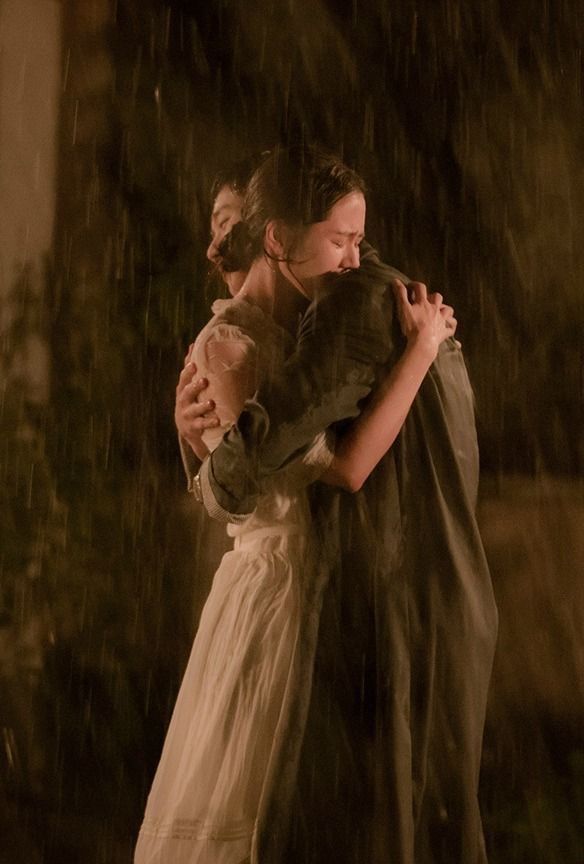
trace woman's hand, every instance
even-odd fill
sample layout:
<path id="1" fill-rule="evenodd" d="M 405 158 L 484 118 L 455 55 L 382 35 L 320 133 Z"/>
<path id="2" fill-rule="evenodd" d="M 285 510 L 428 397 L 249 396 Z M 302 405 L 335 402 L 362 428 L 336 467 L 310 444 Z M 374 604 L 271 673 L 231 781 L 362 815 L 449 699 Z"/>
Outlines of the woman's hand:
<path id="1" fill-rule="evenodd" d="M 215 406 L 212 400 L 199 400 L 201 395 L 208 385 L 208 380 L 196 376 L 197 369 L 195 363 L 187 362 L 180 375 L 176 391 L 175 409 L 174 418 L 177 429 L 181 437 L 186 440 L 199 459 L 203 460 L 207 456 L 209 451 L 202 439 L 202 434 L 205 429 L 213 428 L 219 425 L 219 418 L 213 410 Z"/>
<path id="2" fill-rule="evenodd" d="M 393 285 L 396 298 L 401 329 L 408 342 L 408 346 L 415 346 L 428 352 L 432 359 L 436 357 L 440 344 L 456 332 L 457 322 L 454 316 L 454 311 L 452 307 L 444 304 L 442 295 L 438 293 L 428 294 L 425 284 L 418 282 L 411 282 L 406 286 L 400 279 L 395 279 Z M 412 299 L 409 298 L 408 290 Z"/>

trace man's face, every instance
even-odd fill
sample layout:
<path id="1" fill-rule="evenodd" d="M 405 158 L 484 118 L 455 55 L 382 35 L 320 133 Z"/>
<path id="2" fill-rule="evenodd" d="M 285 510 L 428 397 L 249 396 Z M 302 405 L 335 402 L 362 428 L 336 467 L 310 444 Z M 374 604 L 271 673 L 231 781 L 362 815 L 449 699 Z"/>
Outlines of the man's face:
<path id="1" fill-rule="evenodd" d="M 225 282 L 231 295 L 235 296 L 241 287 L 247 275 L 246 271 L 226 272 L 222 269 L 221 257 L 219 253 L 219 248 L 222 242 L 233 226 L 241 220 L 243 197 L 226 185 L 221 188 L 214 202 L 211 220 L 211 241 L 206 253 L 208 260 L 214 264 Z"/>
<path id="2" fill-rule="evenodd" d="M 293 281 L 300 290 L 309 298 L 313 297 L 323 276 L 332 273 L 340 273 L 348 269 L 357 269 L 360 263 L 359 246 L 364 236 L 366 208 L 364 196 L 359 192 L 352 192 L 335 203 L 325 221 L 312 224 L 298 236 L 292 244 L 286 256 L 291 260 L 281 265 L 283 274 Z"/>

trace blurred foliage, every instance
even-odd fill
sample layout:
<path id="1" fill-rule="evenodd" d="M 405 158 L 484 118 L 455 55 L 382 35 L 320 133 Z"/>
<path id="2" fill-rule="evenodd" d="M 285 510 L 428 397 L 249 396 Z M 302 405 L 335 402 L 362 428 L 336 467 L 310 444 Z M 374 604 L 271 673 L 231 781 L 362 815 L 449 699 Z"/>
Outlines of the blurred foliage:
<path id="1" fill-rule="evenodd" d="M 0 668 L 7 697 L 3 704 L 2 797 L 7 803 L 0 859 L 55 862 L 128 861 L 190 644 L 195 616 L 192 605 L 196 540 L 177 499 L 184 489 L 172 417 L 174 386 L 186 345 L 207 313 L 192 286 L 204 278 L 193 252 L 193 238 L 183 206 L 191 192 L 178 188 L 179 157 L 152 96 L 160 78 L 157 58 L 148 54 L 149 33 L 128 54 L 125 24 L 112 25 L 110 4 L 100 3 L 87 19 L 73 4 L 64 11 L 64 39 L 70 45 L 68 76 L 63 94 L 58 219 L 54 257 L 36 285 L 25 267 L 14 289 L 2 351 L 3 377 L 0 523 L 3 539 Z M 49 346 L 51 389 L 40 400 L 30 393 L 30 369 L 19 361 L 33 340 Z M 178 91 L 181 78 L 169 78 Z"/>

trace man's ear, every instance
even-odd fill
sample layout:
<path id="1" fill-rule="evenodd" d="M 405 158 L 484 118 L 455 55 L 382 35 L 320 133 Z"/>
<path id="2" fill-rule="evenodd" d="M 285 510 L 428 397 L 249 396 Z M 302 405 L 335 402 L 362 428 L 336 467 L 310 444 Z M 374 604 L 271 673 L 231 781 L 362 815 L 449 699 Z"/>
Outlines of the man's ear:
<path id="1" fill-rule="evenodd" d="M 285 252 L 287 245 L 287 230 L 285 225 L 279 220 L 270 220 L 266 227 L 264 241 L 264 247 L 270 257 L 281 260 L 286 258 Z"/>

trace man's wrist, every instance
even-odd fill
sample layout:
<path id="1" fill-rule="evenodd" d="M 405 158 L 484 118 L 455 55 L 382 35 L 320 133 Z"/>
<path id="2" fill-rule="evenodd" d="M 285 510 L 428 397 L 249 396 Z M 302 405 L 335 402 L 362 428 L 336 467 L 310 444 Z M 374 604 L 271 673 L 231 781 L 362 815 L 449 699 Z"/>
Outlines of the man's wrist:
<path id="1" fill-rule="evenodd" d="M 203 503 L 203 498 L 201 486 L 201 482 L 199 472 L 195 475 L 190 477 L 188 483 L 188 490 L 199 503 Z"/>

